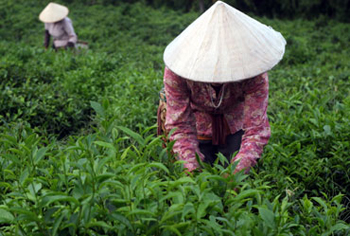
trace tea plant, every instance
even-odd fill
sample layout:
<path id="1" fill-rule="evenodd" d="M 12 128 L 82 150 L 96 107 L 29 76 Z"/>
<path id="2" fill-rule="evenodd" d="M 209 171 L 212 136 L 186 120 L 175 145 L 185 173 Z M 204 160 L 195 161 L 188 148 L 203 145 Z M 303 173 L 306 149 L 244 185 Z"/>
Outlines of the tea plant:
<path id="1" fill-rule="evenodd" d="M 248 176 L 241 173 L 223 178 L 235 168 L 233 164 L 224 169 L 220 164 L 221 158 L 213 168 L 202 163 L 202 170 L 191 174 L 185 174 L 181 163 L 171 155 L 172 142 L 162 149 L 161 137 L 155 137 L 155 127 L 158 92 L 162 85 L 163 62 L 162 54 L 166 45 L 199 15 L 195 12 L 183 13 L 166 8 L 153 9 L 143 2 L 129 3 L 119 2 L 112 5 L 107 1 L 96 1 L 67 3 L 78 37 L 89 42 L 90 50 L 77 53 L 67 51 L 55 52 L 50 49 L 46 51 L 42 48 L 43 26 L 36 17 L 46 2 L 19 1 L 0 4 L 0 12 L 4 20 L 0 22 L 0 150 L 0 235 L 310 235 L 349 235 L 350 210 L 349 145 L 350 130 L 349 125 L 350 102 L 348 85 L 350 76 L 349 59 L 350 26 L 324 17 L 311 21 L 298 19 L 293 21 L 258 18 L 282 33 L 288 42 L 284 58 L 276 68 L 269 72 L 270 94 L 268 113 L 273 133 L 261 159 Z"/>
<path id="2" fill-rule="evenodd" d="M 0 161 L 2 169 L 1 184 L 2 235 L 82 235 L 86 234 L 111 235 L 137 235 L 141 234 L 152 235 L 222 235 L 287 235 L 291 234 L 306 235 L 339 233 L 350 228 L 337 218 L 344 209 L 340 202 L 343 195 L 338 195 L 332 199 L 323 200 L 319 197 L 308 198 L 306 194 L 302 199 L 297 200 L 286 194 L 279 195 L 271 199 L 267 192 L 272 183 L 258 181 L 241 173 L 225 178 L 221 176 L 234 170 L 234 164 L 225 169 L 217 163 L 213 168 L 204 164 L 202 171 L 189 176 L 183 172 L 181 163 L 174 160 L 172 156 L 168 156 L 169 150 L 160 148 L 161 138 L 155 138 L 151 128 L 140 134 L 136 133 L 125 127 L 116 126 L 115 118 L 107 119 L 99 116 L 101 129 L 88 135 L 72 138 L 65 144 L 46 140 L 27 126 L 15 126 L 1 134 L 1 150 L 4 150 Z M 105 110 L 100 104 L 92 103 L 97 113 L 104 114 Z M 130 144 L 123 147 L 118 144 L 128 139 Z"/>

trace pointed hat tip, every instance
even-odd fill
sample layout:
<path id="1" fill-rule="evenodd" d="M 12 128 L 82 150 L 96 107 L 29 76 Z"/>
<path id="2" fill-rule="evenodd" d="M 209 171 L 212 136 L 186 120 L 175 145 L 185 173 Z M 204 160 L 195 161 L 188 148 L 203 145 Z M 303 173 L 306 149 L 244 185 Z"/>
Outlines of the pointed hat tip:
<path id="1" fill-rule="evenodd" d="M 231 6 L 226 3 L 222 1 L 216 1 L 212 6 L 212 8 L 218 9 L 227 8 L 232 8 Z"/>
<path id="2" fill-rule="evenodd" d="M 216 1 L 214 5 L 219 5 L 217 6 L 221 5 L 225 5 L 225 3 L 224 2 L 219 0 L 220 1 Z"/>

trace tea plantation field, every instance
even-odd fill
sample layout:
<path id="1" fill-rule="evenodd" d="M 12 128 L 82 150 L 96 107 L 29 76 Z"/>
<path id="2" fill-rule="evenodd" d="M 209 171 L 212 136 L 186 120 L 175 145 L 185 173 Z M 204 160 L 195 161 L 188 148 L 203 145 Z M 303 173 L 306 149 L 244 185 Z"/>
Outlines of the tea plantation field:
<path id="1" fill-rule="evenodd" d="M 184 13 L 166 8 L 155 9 L 142 2 L 130 4 L 117 1 L 115 5 L 102 4 L 98 1 L 62 1 L 68 7 L 78 38 L 89 43 L 89 50 L 77 52 L 44 50 L 44 26 L 37 18 L 47 1 L 0 1 L 0 236 L 27 235 L 248 235 L 260 236 L 275 235 L 339 236 L 350 235 L 350 25 L 321 16 L 313 21 L 300 19 L 288 20 L 257 18 L 281 32 L 287 40 L 286 54 L 282 62 L 270 72 L 270 93 L 268 113 L 273 133 L 260 161 L 248 176 L 241 173 L 225 178 L 221 176 L 232 171 L 234 166 L 224 169 L 219 164 L 213 167 L 203 166 L 202 172 L 189 175 L 183 173 L 182 164 L 168 154 L 172 144 L 163 149 L 161 138 L 156 136 L 156 114 L 164 67 L 162 56 L 165 46 L 198 16 L 197 12 Z"/>

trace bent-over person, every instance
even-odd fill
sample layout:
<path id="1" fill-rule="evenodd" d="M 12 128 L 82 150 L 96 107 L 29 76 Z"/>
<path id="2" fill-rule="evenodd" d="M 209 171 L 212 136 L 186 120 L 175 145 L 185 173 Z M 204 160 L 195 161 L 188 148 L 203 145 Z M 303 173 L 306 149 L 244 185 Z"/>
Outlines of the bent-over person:
<path id="1" fill-rule="evenodd" d="M 56 50 L 62 48 L 66 49 L 67 48 L 75 48 L 77 41 L 77 36 L 74 30 L 72 22 L 67 16 L 69 12 L 68 8 L 62 5 L 55 3 L 49 3 L 41 13 L 40 12 L 39 19 L 45 23 L 45 29 L 44 46 L 46 49 L 49 47 L 51 35 L 53 39 L 52 47 Z"/>
<path id="2" fill-rule="evenodd" d="M 229 162 L 240 161 L 236 167 L 235 172 L 242 170 L 248 172 L 251 167 L 255 165 L 270 137 L 270 128 L 267 115 L 268 97 L 268 71 L 274 67 L 283 57 L 286 41 L 280 33 L 248 16 L 225 3 L 218 1 L 190 25 L 166 47 L 164 54 L 165 69 L 164 76 L 164 85 L 166 100 L 166 112 L 165 127 L 166 131 L 175 130 L 170 136 L 170 140 L 175 140 L 173 150 L 178 160 L 185 160 L 184 167 L 190 172 L 200 167 L 196 159 L 197 153 L 202 161 L 213 164 L 219 152 L 223 154 Z M 232 155 L 238 151 L 237 156 Z"/>

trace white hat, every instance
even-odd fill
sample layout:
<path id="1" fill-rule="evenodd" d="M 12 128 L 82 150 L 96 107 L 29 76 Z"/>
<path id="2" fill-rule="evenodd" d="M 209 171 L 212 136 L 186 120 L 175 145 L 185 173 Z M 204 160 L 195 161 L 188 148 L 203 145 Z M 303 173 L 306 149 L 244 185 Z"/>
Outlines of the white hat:
<path id="1" fill-rule="evenodd" d="M 280 33 L 261 23 L 223 2 L 218 1 L 191 24 L 166 47 L 163 57 L 166 66 L 176 74 L 184 78 L 195 81 L 217 83 L 233 82 L 253 77 L 269 70 L 275 66 L 282 58 L 285 51 L 286 41 Z"/>
<path id="2" fill-rule="evenodd" d="M 67 16 L 69 12 L 68 8 L 62 5 L 55 3 L 52 2 L 48 4 L 40 14 L 39 17 L 40 20 L 45 23 L 53 23 L 59 21 L 63 19 Z"/>

